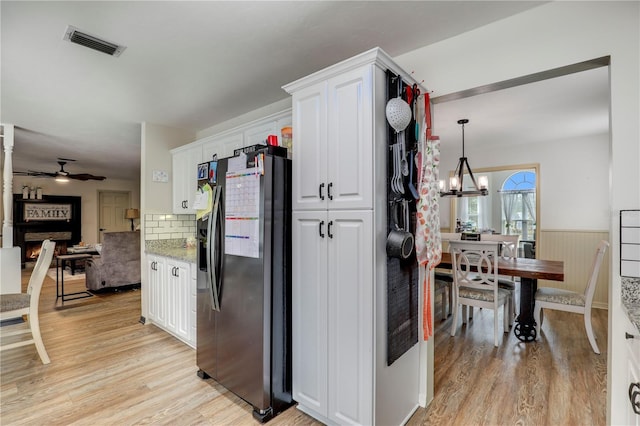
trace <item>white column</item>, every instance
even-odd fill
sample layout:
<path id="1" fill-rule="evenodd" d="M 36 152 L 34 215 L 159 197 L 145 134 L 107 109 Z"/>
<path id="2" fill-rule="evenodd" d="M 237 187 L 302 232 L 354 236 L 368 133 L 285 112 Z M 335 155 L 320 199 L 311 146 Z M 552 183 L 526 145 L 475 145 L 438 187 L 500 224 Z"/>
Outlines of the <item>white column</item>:
<path id="1" fill-rule="evenodd" d="M 3 181 L 3 214 L 2 237 L 2 247 L 5 248 L 13 247 L 13 222 L 12 213 L 13 201 L 12 196 L 13 180 L 12 155 L 14 144 L 14 126 L 10 124 L 1 124 L 4 154 Z"/>
<path id="2" fill-rule="evenodd" d="M 2 236 L 2 246 L 0 249 L 0 294 L 17 293 L 21 293 L 20 247 L 13 247 L 13 225 L 12 210 L 13 204 L 12 189 L 13 185 L 12 154 L 14 143 L 14 126 L 10 124 L 0 124 L 4 153 L 3 178 L 3 213 Z"/>

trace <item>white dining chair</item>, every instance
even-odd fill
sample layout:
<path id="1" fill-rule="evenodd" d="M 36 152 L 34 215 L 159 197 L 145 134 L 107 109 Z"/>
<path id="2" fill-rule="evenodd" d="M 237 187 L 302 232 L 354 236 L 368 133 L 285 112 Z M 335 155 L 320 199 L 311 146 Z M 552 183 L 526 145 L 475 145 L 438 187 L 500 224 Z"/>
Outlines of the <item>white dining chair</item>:
<path id="1" fill-rule="evenodd" d="M 467 307 L 476 307 L 494 310 L 494 346 L 499 346 L 498 329 L 498 308 L 503 307 L 503 326 L 506 333 L 509 329 L 509 312 L 510 296 L 509 291 L 498 287 L 498 242 L 462 241 L 449 241 L 452 260 L 452 268 L 454 280 L 454 298 L 453 317 L 451 329 L 451 336 L 455 336 L 459 306 L 463 307 L 462 311 L 463 325 L 466 321 L 466 313 Z"/>
<path id="2" fill-rule="evenodd" d="M 33 270 L 31 274 L 26 293 L 4 294 L 0 297 L 0 320 L 17 318 L 27 314 L 28 322 L 28 328 L 25 328 L 22 323 L 3 327 L 2 334 L 2 338 L 29 333 L 31 334 L 31 339 L 0 345 L 0 351 L 6 350 L 31 344 L 35 344 L 39 356 L 43 364 L 49 364 L 50 360 L 43 343 L 40 330 L 38 311 L 40 294 L 44 279 L 52 260 L 56 243 L 46 239 L 42 244 L 41 250 Z"/>
<path id="3" fill-rule="evenodd" d="M 505 258 L 514 259 L 518 257 L 519 235 L 495 234 L 481 234 L 481 241 L 494 241 L 499 242 L 502 246 L 500 250 L 501 257 Z M 510 291 L 510 304 L 509 321 L 510 325 L 513 325 L 516 315 L 516 290 L 515 277 L 500 276 L 499 279 L 499 287 Z"/>
<path id="4" fill-rule="evenodd" d="M 536 290 L 535 299 L 534 319 L 536 323 L 536 335 L 539 336 L 544 314 L 543 309 L 550 309 L 583 314 L 584 318 L 585 329 L 590 343 L 593 350 L 597 355 L 601 353 L 596 343 L 591 321 L 591 311 L 594 294 L 599 271 L 606 251 L 609 246 L 608 241 L 602 240 L 598 246 L 592 262 L 590 274 L 586 287 L 583 293 L 561 289 L 546 287 L 541 287 Z"/>

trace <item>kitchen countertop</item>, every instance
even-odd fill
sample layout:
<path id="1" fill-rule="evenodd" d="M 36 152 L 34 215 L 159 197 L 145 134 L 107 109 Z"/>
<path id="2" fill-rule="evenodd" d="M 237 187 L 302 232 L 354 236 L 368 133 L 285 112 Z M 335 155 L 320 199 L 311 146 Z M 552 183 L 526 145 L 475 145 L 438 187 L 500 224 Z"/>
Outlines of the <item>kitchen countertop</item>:
<path id="1" fill-rule="evenodd" d="M 640 334 L 640 278 L 634 278 L 622 277 L 622 305 L 629 319 L 635 326 Z"/>
<path id="2" fill-rule="evenodd" d="M 197 251 L 195 246 L 191 247 L 186 247 L 185 240 L 183 239 L 171 239 L 169 240 L 151 240 L 145 242 L 145 253 L 149 254 L 162 256 L 188 262 L 192 263 L 196 262 Z"/>
<path id="3" fill-rule="evenodd" d="M 626 312 L 629 319 L 635 326 L 640 334 L 640 303 L 635 303 L 623 302 L 623 306 Z"/>

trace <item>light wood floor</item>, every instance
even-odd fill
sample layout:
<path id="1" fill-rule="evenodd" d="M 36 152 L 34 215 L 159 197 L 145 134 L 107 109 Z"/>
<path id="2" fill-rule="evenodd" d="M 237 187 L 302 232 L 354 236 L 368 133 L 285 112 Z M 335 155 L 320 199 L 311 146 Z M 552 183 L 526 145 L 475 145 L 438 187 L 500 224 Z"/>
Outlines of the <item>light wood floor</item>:
<path id="1" fill-rule="evenodd" d="M 587 339 L 582 315 L 546 310 L 540 340 L 534 343 L 521 343 L 512 332 L 503 335 L 503 340 L 497 349 L 493 344 L 493 311 L 476 309 L 470 325 L 461 326 L 459 318 L 456 336 L 450 337 L 451 316 L 445 321 L 435 320 L 435 352 L 434 399 L 427 409 L 419 409 L 408 422 L 410 426 L 429 425 L 606 425 L 607 320 L 607 311 L 595 309 L 592 316 L 593 326 L 601 354 L 594 354 Z M 440 315 L 439 306 L 436 306 L 436 317 Z"/>
<path id="2" fill-rule="evenodd" d="M 55 281 L 46 277 L 40 305 L 43 338 L 51 360 L 51 365 L 42 365 L 33 345 L 1 352 L 0 421 L 1 425 L 111 425 L 156 424 L 181 425 L 258 425 L 251 415 L 251 407 L 211 380 L 202 380 L 196 376 L 195 351 L 154 326 L 140 324 L 140 291 L 131 291 L 100 295 L 91 298 L 61 303 L 55 300 Z M 546 317 L 542 342 L 532 344 L 521 344 L 511 333 L 498 349 L 493 347 L 491 311 L 478 312 L 470 326 L 462 328 L 454 338 L 448 335 L 450 321 L 436 321 L 436 346 L 435 399 L 428 409 L 419 409 L 410 420 L 409 425 L 436 425 L 515 424 L 530 425 L 605 424 L 606 354 L 606 312 L 597 310 L 594 316 L 594 326 L 603 354 L 598 356 L 591 352 L 579 315 L 549 313 Z M 270 425 L 314 425 L 319 423 L 292 407 L 271 421 Z M 83 290 L 83 280 L 64 284 L 67 291 Z M 25 271 L 23 283 L 29 278 Z"/>

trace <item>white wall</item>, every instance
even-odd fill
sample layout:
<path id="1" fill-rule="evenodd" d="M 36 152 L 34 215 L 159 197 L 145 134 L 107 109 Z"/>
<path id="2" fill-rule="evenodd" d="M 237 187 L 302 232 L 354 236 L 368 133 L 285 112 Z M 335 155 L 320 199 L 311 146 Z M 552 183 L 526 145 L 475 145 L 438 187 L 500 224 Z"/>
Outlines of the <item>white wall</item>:
<path id="1" fill-rule="evenodd" d="M 188 143 L 194 140 L 196 136 L 193 132 L 150 123 L 142 123 L 141 150 L 141 170 L 142 214 L 159 213 L 172 213 L 172 157 L 169 151 L 174 148 Z M 169 182 L 153 182 L 152 175 L 154 170 L 166 171 L 169 175 Z"/>
<path id="2" fill-rule="evenodd" d="M 540 174 L 538 182 L 540 186 L 540 217 L 537 223 L 542 230 L 607 230 L 609 226 L 609 135 L 600 134 L 573 140 L 555 140 L 522 146 L 477 148 L 467 149 L 466 154 L 473 170 L 482 168 L 535 163 L 540 163 Z M 448 144 L 441 144 L 441 173 L 445 176 L 456 166 L 459 147 Z M 445 201 L 440 206 L 442 227 L 448 227 L 450 220 L 450 203 Z M 498 189 L 498 181 L 489 187 L 492 192 Z M 494 205 L 494 212 L 499 220 L 500 210 L 496 210 Z M 434 116 L 437 117 L 437 104 Z"/>
<path id="3" fill-rule="evenodd" d="M 83 181 L 71 180 L 66 183 L 58 183 L 52 178 L 37 178 L 25 176 L 13 176 L 13 194 L 21 194 L 23 185 L 34 186 L 40 186 L 43 190 L 43 195 L 54 195 L 77 196 L 81 196 L 81 212 L 82 216 L 81 235 L 82 241 L 88 244 L 94 244 L 98 242 L 99 228 L 98 191 L 127 191 L 131 193 L 131 208 L 138 208 L 140 201 L 140 184 L 138 180 L 134 181 L 111 179 L 107 179 L 103 181 Z"/>
<path id="4" fill-rule="evenodd" d="M 608 158 L 610 190 L 607 219 L 612 244 L 610 252 L 612 266 L 619 264 L 618 210 L 640 208 L 640 132 L 639 128 L 640 104 L 640 48 L 639 3 L 603 1 L 583 2 L 561 2 L 549 3 L 523 13 L 447 40 L 410 52 L 394 59 L 405 69 L 415 70 L 415 74 L 427 79 L 426 85 L 438 96 L 563 66 L 599 57 L 610 55 L 611 111 L 611 138 Z M 625 320 L 621 305 L 621 287 L 619 271 L 611 267 L 609 323 L 607 415 L 609 423 L 622 423 L 628 402 L 625 366 L 615 362 L 624 358 L 625 344 L 622 329 Z"/>

